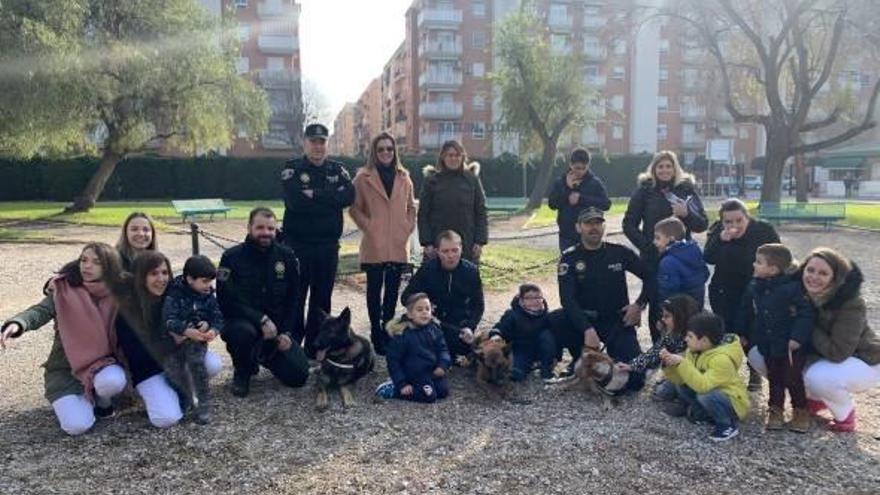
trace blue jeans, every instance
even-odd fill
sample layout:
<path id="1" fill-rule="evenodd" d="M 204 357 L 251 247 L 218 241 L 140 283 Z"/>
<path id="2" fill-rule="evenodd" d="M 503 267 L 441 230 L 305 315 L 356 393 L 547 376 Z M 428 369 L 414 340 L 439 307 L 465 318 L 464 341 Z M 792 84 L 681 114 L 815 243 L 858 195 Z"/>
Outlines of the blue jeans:
<path id="1" fill-rule="evenodd" d="M 676 385 L 676 391 L 678 399 L 682 401 L 688 408 L 688 414 L 691 419 L 697 421 L 707 421 L 721 427 L 736 426 L 738 419 L 730 400 L 725 394 L 718 390 L 712 390 L 706 393 L 699 394 L 689 387 L 685 385 Z"/>
<path id="2" fill-rule="evenodd" d="M 541 374 L 542 378 L 548 378 L 552 377 L 553 367 L 556 357 L 556 343 L 552 332 L 548 328 L 541 331 L 530 341 L 518 341 L 514 342 L 512 351 L 513 355 L 513 359 L 511 377 L 512 381 L 521 381 L 525 379 L 531 369 L 532 363 L 539 359 L 541 363 Z"/>

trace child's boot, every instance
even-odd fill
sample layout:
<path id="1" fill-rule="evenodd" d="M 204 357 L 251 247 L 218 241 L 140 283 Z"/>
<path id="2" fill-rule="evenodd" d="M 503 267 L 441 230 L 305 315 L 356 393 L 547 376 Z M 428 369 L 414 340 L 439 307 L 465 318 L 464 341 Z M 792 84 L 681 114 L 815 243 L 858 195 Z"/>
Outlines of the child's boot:
<path id="1" fill-rule="evenodd" d="M 849 415 L 843 420 L 835 420 L 829 423 L 828 427 L 831 431 L 838 432 L 853 432 L 856 427 L 856 418 L 855 409 L 853 408 Z"/>
<path id="2" fill-rule="evenodd" d="M 798 433 L 806 433 L 810 430 L 812 423 L 811 416 L 809 410 L 802 408 L 794 408 L 792 419 L 787 425 L 789 430 Z"/>
<path id="3" fill-rule="evenodd" d="M 785 424 L 784 417 L 784 413 L 782 409 L 776 406 L 770 406 L 769 413 L 765 427 L 767 431 L 774 430 L 780 430 L 784 428 Z"/>

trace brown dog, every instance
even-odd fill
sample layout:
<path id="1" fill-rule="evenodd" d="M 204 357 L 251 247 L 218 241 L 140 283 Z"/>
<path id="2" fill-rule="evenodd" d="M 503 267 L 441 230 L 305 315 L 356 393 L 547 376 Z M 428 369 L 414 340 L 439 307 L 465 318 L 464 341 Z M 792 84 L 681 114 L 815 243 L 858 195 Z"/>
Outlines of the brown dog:
<path id="1" fill-rule="evenodd" d="M 621 393 L 629 381 L 629 372 L 618 369 L 613 359 L 605 353 L 584 346 L 581 357 L 575 364 L 575 380 L 571 383 L 572 387 L 577 386 L 597 397 L 601 397 L 603 401 L 603 406 L 607 409 L 613 405 L 612 397 Z"/>
<path id="2" fill-rule="evenodd" d="M 467 358 L 463 365 L 467 366 L 476 363 L 476 381 L 486 391 L 499 396 L 506 396 L 512 364 L 510 345 L 502 340 L 489 338 L 489 332 L 486 328 L 476 333 L 472 345 L 472 355 Z"/>

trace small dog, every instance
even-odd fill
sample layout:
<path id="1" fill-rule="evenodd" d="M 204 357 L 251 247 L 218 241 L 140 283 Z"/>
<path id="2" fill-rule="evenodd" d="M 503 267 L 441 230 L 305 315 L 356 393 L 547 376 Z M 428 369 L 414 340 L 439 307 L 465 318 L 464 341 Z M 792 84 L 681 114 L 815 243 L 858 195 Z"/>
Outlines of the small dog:
<path id="1" fill-rule="evenodd" d="M 486 390 L 503 397 L 507 395 L 510 374 L 512 366 L 510 345 L 503 341 L 490 339 L 488 330 L 484 329 L 476 332 L 472 346 L 472 357 L 468 359 L 476 363 L 476 382 Z"/>
<path id="2" fill-rule="evenodd" d="M 630 378 L 630 373 L 617 368 L 613 359 L 605 353 L 584 346 L 580 357 L 575 365 L 575 379 L 570 386 L 579 386 L 594 395 L 602 398 L 604 407 L 608 410 L 613 404 L 612 398 L 622 393 Z"/>
<path id="3" fill-rule="evenodd" d="M 314 343 L 319 367 L 316 373 L 316 385 L 317 389 L 316 406 L 319 410 L 326 410 L 329 406 L 328 390 L 339 389 L 343 407 L 348 408 L 356 404 L 349 387 L 374 369 L 374 353 L 369 340 L 354 333 L 351 329 L 351 312 L 347 306 L 337 318 L 326 314 Z"/>

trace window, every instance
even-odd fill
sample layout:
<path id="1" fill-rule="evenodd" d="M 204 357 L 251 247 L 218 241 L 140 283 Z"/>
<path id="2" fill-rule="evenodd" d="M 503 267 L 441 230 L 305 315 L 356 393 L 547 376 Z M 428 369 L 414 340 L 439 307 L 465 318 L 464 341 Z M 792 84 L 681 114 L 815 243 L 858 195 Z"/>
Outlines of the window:
<path id="1" fill-rule="evenodd" d="M 562 21 L 568 17 L 568 10 L 566 5 L 557 3 L 551 3 L 549 9 L 549 15 L 550 19 L 558 21 Z"/>
<path id="2" fill-rule="evenodd" d="M 486 4 L 481 1 L 474 1 L 472 4 L 472 15 L 478 18 L 482 18 L 486 16 Z"/>
<path id="3" fill-rule="evenodd" d="M 481 140 L 485 138 L 486 130 L 486 126 L 484 122 L 474 122 L 472 128 L 472 138 Z"/>
<path id="4" fill-rule="evenodd" d="M 244 74 L 249 72 L 249 57 L 239 57 L 236 64 L 236 72 L 239 74 Z"/>
<path id="5" fill-rule="evenodd" d="M 667 125 L 665 124 L 659 124 L 657 127 L 657 134 L 658 140 L 662 141 L 667 139 L 668 138 L 668 134 Z"/>
<path id="6" fill-rule="evenodd" d="M 659 81 L 668 81 L 669 73 L 668 74 L 668 69 L 659 69 Z"/>
<path id="7" fill-rule="evenodd" d="M 598 6 L 592 5 L 590 6 L 585 6 L 583 7 L 583 11 L 585 16 L 594 17 L 601 15 L 601 8 Z"/>
<path id="8" fill-rule="evenodd" d="M 249 40 L 250 34 L 250 25 L 246 23 L 239 23 L 237 27 L 237 35 L 239 42 L 245 42 Z"/>
<path id="9" fill-rule="evenodd" d="M 485 72 L 485 68 L 483 63 L 475 62 L 472 66 L 472 73 L 474 77 L 484 77 Z"/>
<path id="10" fill-rule="evenodd" d="M 285 70 L 284 61 L 284 57 L 267 57 L 266 62 L 266 68 L 270 70 L 282 71 Z"/>
<path id="11" fill-rule="evenodd" d="M 486 33 L 482 31 L 476 31 L 472 33 L 472 48 L 477 49 L 481 49 L 485 48 L 486 44 Z"/>
<path id="12" fill-rule="evenodd" d="M 658 44 L 658 52 L 661 54 L 666 54 L 669 52 L 669 48 L 670 44 L 668 39 L 662 39 Z"/>
<path id="13" fill-rule="evenodd" d="M 622 66 L 615 66 L 612 70 L 611 77 L 614 79 L 624 79 L 625 75 L 625 68 Z"/>
<path id="14" fill-rule="evenodd" d="M 478 94 L 474 96 L 472 102 L 472 106 L 474 110 L 485 110 L 486 106 L 486 98 L 482 95 Z"/>
<path id="15" fill-rule="evenodd" d="M 612 135 L 613 139 L 617 139 L 618 140 L 623 139 L 623 127 L 618 125 L 614 125 L 612 129 Z"/>
<path id="16" fill-rule="evenodd" d="M 569 37 L 567 34 L 553 33 L 551 36 L 551 49 L 556 53 L 567 53 L 569 46 Z"/>
<path id="17" fill-rule="evenodd" d="M 627 52 L 627 44 L 625 40 L 615 40 L 613 44 L 613 48 L 614 54 L 619 55 L 625 55 Z"/>
<path id="18" fill-rule="evenodd" d="M 611 108 L 616 111 L 623 111 L 624 107 L 624 95 L 614 95 L 611 99 Z"/>
<path id="19" fill-rule="evenodd" d="M 667 111 L 668 109 L 668 97 L 666 96 L 658 96 L 657 105 L 658 110 L 661 111 Z"/>
<path id="20" fill-rule="evenodd" d="M 248 0 L 234 0 L 234 6 L 237 8 L 246 8 L 248 4 Z"/>
<path id="21" fill-rule="evenodd" d="M 696 152 L 690 151 L 684 153 L 684 164 L 689 166 L 694 164 L 696 157 Z"/>
<path id="22" fill-rule="evenodd" d="M 738 130 L 740 140 L 741 139 L 749 139 L 750 134 L 748 129 L 744 127 L 740 127 Z"/>

